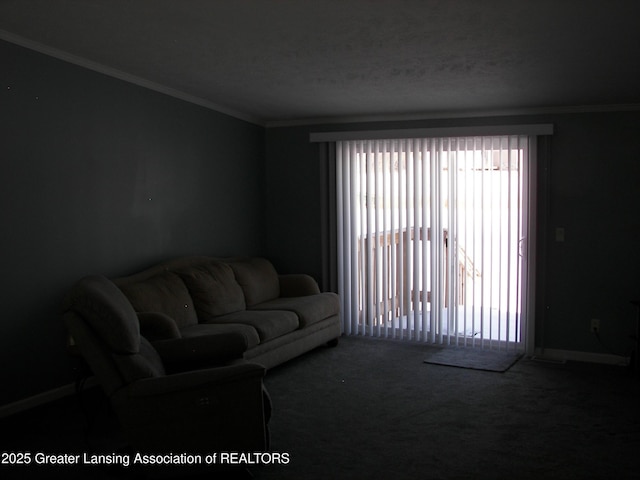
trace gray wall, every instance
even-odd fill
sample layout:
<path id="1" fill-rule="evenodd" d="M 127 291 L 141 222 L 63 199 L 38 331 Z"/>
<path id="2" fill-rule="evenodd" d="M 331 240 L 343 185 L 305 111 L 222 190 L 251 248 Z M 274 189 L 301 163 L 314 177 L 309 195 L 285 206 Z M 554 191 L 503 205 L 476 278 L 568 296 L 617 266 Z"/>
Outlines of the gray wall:
<path id="1" fill-rule="evenodd" d="M 597 353 L 617 353 L 629 355 L 630 337 L 635 331 L 637 311 L 629 301 L 640 298 L 640 189 L 638 185 L 640 170 L 637 142 L 640 126 L 640 112 L 623 112 L 491 118 L 453 119 L 416 122 L 323 125 L 273 128 L 267 129 L 267 191 L 272 192 L 267 201 L 268 250 L 285 268 L 306 270 L 318 278 L 322 275 L 321 244 L 319 153 L 318 145 L 309 143 L 309 132 L 326 131 L 501 124 L 553 123 L 556 131 L 551 140 L 550 170 L 541 176 L 540 199 L 548 198 L 548 223 L 542 227 L 540 250 L 540 269 L 537 281 L 542 302 L 536 320 L 536 343 L 539 347 Z M 602 346 L 589 331 L 590 318 L 601 318 Z M 554 238 L 555 227 L 565 227 L 566 239 L 565 243 L 555 243 Z"/>
<path id="2" fill-rule="evenodd" d="M 0 252 L 2 256 L 0 336 L 0 364 L 2 384 L 1 405 L 72 382 L 65 350 L 65 336 L 59 311 L 62 297 L 73 282 L 87 274 L 123 275 L 173 255 L 194 254 L 236 255 L 263 253 L 264 128 L 257 126 L 0 41 L 0 153 L 1 159 L 0 182 Z"/>

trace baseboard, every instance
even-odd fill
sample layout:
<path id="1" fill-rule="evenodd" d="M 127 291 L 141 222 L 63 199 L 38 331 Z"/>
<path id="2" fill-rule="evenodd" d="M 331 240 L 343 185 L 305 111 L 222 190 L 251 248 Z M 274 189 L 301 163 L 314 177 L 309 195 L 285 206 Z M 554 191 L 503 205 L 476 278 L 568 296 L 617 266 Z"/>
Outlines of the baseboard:
<path id="1" fill-rule="evenodd" d="M 545 361 L 560 362 L 572 361 L 603 364 L 622 366 L 628 366 L 631 358 L 612 354 L 606 354 L 555 349 L 546 349 L 536 348 L 533 358 Z"/>
<path id="2" fill-rule="evenodd" d="M 76 385 L 72 383 L 50 390 L 1 406 L 0 407 L 0 418 L 2 418 L 34 408 L 60 399 L 67 396 L 75 394 L 76 390 Z M 83 388 L 87 388 L 96 384 L 93 378 L 88 378 L 83 387 Z"/>

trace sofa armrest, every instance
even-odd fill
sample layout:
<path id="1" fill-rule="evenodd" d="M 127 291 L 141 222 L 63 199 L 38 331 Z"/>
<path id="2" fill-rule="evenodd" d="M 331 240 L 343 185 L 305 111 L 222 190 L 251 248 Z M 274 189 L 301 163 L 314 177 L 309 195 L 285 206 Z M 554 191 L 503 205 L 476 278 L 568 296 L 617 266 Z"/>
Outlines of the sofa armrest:
<path id="1" fill-rule="evenodd" d="M 314 278 L 306 274 L 283 274 L 279 275 L 280 287 L 280 297 L 297 297 L 311 295 L 321 293 L 318 285 Z"/>
<path id="2" fill-rule="evenodd" d="M 180 338 L 181 335 L 176 323 L 172 318 L 165 314 L 160 312 L 139 312 L 137 314 L 140 326 L 140 333 L 151 342 L 164 339 L 173 339 Z"/>
<path id="3" fill-rule="evenodd" d="M 223 365 L 241 359 L 248 346 L 246 338 L 242 334 L 230 332 L 216 334 L 155 341 L 151 343 L 160 356 L 167 372 L 180 372 Z"/>

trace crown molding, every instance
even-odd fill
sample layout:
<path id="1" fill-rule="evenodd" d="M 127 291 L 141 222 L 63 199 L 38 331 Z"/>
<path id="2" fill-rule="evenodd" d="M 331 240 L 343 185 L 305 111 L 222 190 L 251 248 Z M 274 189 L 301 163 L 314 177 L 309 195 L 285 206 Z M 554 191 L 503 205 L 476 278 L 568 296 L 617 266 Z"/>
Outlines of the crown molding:
<path id="1" fill-rule="evenodd" d="M 481 110 L 450 112 L 429 112 L 412 114 L 378 115 L 319 117 L 295 120 L 267 121 L 265 126 L 269 128 L 320 125 L 327 125 L 360 123 L 415 121 L 464 118 L 483 118 L 515 116 L 549 115 L 583 113 L 640 111 L 640 104 L 607 104 L 605 105 L 592 105 L 532 108 L 520 108 L 496 110 Z"/>
<path id="2" fill-rule="evenodd" d="M 122 71 L 87 59 L 70 53 L 14 34 L 0 29 L 0 39 L 54 58 L 115 78 L 163 94 L 236 118 L 262 127 L 266 126 L 264 121 L 252 115 L 225 107 L 210 101 L 152 81 Z"/>

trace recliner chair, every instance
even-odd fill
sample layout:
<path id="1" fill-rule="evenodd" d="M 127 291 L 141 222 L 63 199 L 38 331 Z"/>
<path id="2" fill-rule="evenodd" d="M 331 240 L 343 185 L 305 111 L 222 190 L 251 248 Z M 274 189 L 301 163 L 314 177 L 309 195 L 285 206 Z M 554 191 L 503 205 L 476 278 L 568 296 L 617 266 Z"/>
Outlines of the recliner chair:
<path id="1" fill-rule="evenodd" d="M 72 288 L 65 301 L 64 321 L 76 346 L 108 397 L 125 436 L 134 451 L 155 454 L 170 453 L 213 453 L 222 451 L 245 452 L 265 451 L 268 447 L 267 423 L 270 412 L 269 398 L 263 386 L 264 367 L 240 360 L 247 343 L 242 336 L 231 334 L 183 339 L 177 344 L 166 341 L 153 345 L 140 334 L 138 316 L 124 294 L 105 276 L 89 276 L 82 279 Z M 205 357 L 210 359 L 211 368 L 188 370 L 191 358 L 196 358 L 199 366 Z"/>

